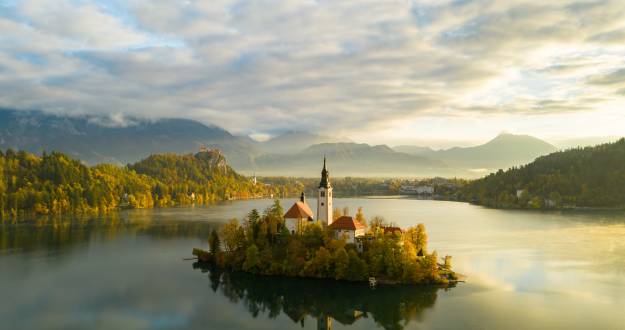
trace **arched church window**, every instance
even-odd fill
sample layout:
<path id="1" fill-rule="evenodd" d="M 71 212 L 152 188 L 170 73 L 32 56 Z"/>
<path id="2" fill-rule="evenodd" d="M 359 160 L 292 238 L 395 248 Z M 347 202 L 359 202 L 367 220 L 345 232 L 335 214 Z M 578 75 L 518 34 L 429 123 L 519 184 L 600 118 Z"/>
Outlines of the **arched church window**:
<path id="1" fill-rule="evenodd" d="M 325 197 L 325 191 L 321 191 L 320 194 L 321 197 Z"/>

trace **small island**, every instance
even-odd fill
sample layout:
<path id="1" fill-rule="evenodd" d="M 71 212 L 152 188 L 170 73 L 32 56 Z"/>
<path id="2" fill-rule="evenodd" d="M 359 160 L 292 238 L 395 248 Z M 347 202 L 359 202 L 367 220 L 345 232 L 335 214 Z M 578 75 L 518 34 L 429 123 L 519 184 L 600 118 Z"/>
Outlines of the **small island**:
<path id="1" fill-rule="evenodd" d="M 378 216 L 371 219 L 368 226 L 361 207 L 353 218 L 347 210 L 333 209 L 332 188 L 325 158 L 318 191 L 316 218 L 307 202 L 303 192 L 297 202 L 285 213 L 278 199 L 261 213 L 254 208 L 242 222 L 233 218 L 219 230 L 213 229 L 209 237 L 209 251 L 194 248 L 193 253 L 200 262 L 231 271 L 240 271 L 261 275 L 333 279 L 351 281 L 368 281 L 372 284 L 421 284 L 448 285 L 458 282 L 458 275 L 451 270 L 451 256 L 445 256 L 439 264 L 437 251 L 428 252 L 426 227 L 422 224 L 404 230 Z"/>

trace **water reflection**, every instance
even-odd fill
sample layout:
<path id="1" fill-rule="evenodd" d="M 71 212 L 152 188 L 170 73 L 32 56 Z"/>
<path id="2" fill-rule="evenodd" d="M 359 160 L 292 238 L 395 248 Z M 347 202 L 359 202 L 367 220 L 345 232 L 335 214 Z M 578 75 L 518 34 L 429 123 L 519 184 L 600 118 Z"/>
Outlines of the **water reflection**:
<path id="1" fill-rule="evenodd" d="M 344 325 L 351 325 L 363 318 L 370 318 L 380 327 L 387 329 L 402 329 L 412 321 L 422 321 L 425 311 L 434 306 L 437 298 L 437 292 L 440 288 L 432 286 L 383 286 L 372 289 L 366 284 L 322 280 L 256 276 L 244 273 L 223 272 L 217 268 L 194 262 L 193 267 L 208 273 L 211 289 L 224 295 L 233 303 L 243 305 L 252 316 L 256 317 L 262 313 L 275 320 L 282 312 L 295 323 L 303 325 L 307 316 L 317 320 L 317 329 L 331 329 L 334 321 Z"/>
<path id="2" fill-rule="evenodd" d="M 218 224 L 210 222 L 198 221 L 185 221 L 175 220 L 159 221 L 145 215 L 134 213 L 127 213 L 123 214 L 114 214 L 104 217 L 58 218 L 41 218 L 29 221 L 11 222 L 0 222 L 0 253 L 27 253 L 41 250 L 58 252 L 96 241 L 113 241 L 123 236 L 145 236 L 157 239 L 191 238 L 206 239 L 212 228 Z"/>
<path id="3" fill-rule="evenodd" d="M 617 212 L 538 212 L 494 210 L 458 203 L 406 200 L 336 199 L 336 207 L 363 205 L 367 215 L 381 214 L 403 226 L 424 222 L 429 231 L 431 248 L 454 256 L 454 268 L 469 276 L 469 281 L 446 293 L 432 288 L 378 288 L 372 293 L 367 286 L 312 280 L 248 277 L 243 274 L 202 273 L 181 259 L 190 256 L 192 247 L 206 247 L 209 230 L 233 217 L 241 218 L 252 208 L 264 209 L 272 200 L 241 201 L 201 208 L 134 210 L 104 217 L 68 219 L 34 219 L 18 222 L 0 221 L 0 292 L 11 299 L 0 300 L 0 329 L 297 329 L 305 321 L 305 328 L 323 327 L 366 329 L 376 328 L 477 329 L 622 329 L 625 322 L 625 214 Z"/>

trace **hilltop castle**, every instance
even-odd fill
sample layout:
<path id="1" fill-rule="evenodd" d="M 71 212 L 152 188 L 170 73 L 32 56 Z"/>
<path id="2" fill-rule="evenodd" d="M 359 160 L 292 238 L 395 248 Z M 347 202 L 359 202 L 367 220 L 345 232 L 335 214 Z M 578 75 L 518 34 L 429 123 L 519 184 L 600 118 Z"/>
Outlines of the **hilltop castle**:
<path id="1" fill-rule="evenodd" d="M 326 158 L 324 157 L 323 167 L 321 173 L 321 178 L 317 193 L 317 210 L 316 221 L 321 224 L 324 228 L 328 227 L 334 231 L 337 238 L 345 237 L 348 243 L 354 243 L 357 237 L 364 236 L 365 232 L 365 226 L 351 217 L 346 215 L 340 217 L 335 221 L 333 215 L 333 190 L 331 185 L 329 172 L 326 165 Z M 305 195 L 302 191 L 299 201 L 295 202 L 291 208 L 284 215 L 286 227 L 291 234 L 301 233 L 304 227 L 308 224 L 314 223 L 315 221 L 312 211 L 305 199 Z"/>

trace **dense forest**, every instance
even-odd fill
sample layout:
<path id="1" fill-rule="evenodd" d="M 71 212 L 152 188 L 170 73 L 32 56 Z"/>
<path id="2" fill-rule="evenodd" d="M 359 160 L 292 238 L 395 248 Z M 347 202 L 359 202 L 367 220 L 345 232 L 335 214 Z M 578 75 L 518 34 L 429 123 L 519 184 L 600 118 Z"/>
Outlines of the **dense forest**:
<path id="1" fill-rule="evenodd" d="M 305 190 L 311 197 L 316 195 L 318 178 L 264 177 L 255 184 L 251 179 L 235 173 L 218 150 L 210 150 L 192 155 L 159 154 L 124 167 L 106 164 L 89 167 L 59 152 L 44 153 L 40 156 L 21 151 L 0 152 L 0 217 L 4 218 L 24 214 L 49 214 L 105 212 L 123 207 L 132 208 L 145 208 L 207 203 L 220 200 L 265 197 L 293 197 Z M 340 178 L 332 180 L 337 197 L 404 194 L 401 190 L 407 186 L 427 186 L 435 189 L 431 198 L 468 201 L 492 207 L 505 208 L 625 207 L 625 138 L 616 142 L 592 147 L 566 150 L 538 158 L 530 164 L 491 174 L 484 178 L 469 182 L 464 180 L 439 178 L 419 180 L 399 179 Z"/>
<path id="2" fill-rule="evenodd" d="M 476 180 L 463 187 L 461 193 L 462 199 L 486 206 L 501 208 L 570 208 L 575 207 L 618 208 L 625 208 L 625 138 L 616 142 L 590 147 L 567 150 L 540 157 L 530 164 L 491 174 L 482 179 Z"/>
<path id="3" fill-rule="evenodd" d="M 292 234 L 285 228 L 283 215 L 284 211 L 278 199 L 272 205 L 262 212 L 253 209 L 241 223 L 236 219 L 231 220 L 218 231 L 214 229 L 209 237 L 209 252 L 195 248 L 194 253 L 200 260 L 226 269 L 264 275 L 277 275 L 293 277 L 326 278 L 351 281 L 365 281 L 372 276 L 387 283 L 430 284 L 444 284 L 450 279 L 455 279 L 455 275 L 451 270 L 450 258 L 445 258 L 445 265 L 439 268 L 437 252 L 427 253 L 427 234 L 422 223 L 401 233 L 397 230 L 383 230 L 388 224 L 380 217 L 372 218 L 361 250 L 353 244 L 347 244 L 345 239 L 336 239 L 330 229 L 324 227 L 317 222 L 308 224 L 300 231 Z M 358 217 L 364 217 L 360 209 Z"/>
<path id="4" fill-rule="evenodd" d="M 61 153 L 56 152 L 46 153 L 39 156 L 22 151 L 16 152 L 10 149 L 5 152 L 0 152 L 0 216 L 4 218 L 24 214 L 52 214 L 105 212 L 122 207 L 133 208 L 148 208 L 156 206 L 172 206 L 196 203 L 205 203 L 221 200 L 270 196 L 276 193 L 295 193 L 272 185 L 256 184 L 251 180 L 234 172 L 227 164 L 222 154 L 217 150 L 211 150 L 193 155 L 180 156 L 171 154 L 154 155 L 137 163 L 123 167 L 106 164 L 89 167 Z"/>

